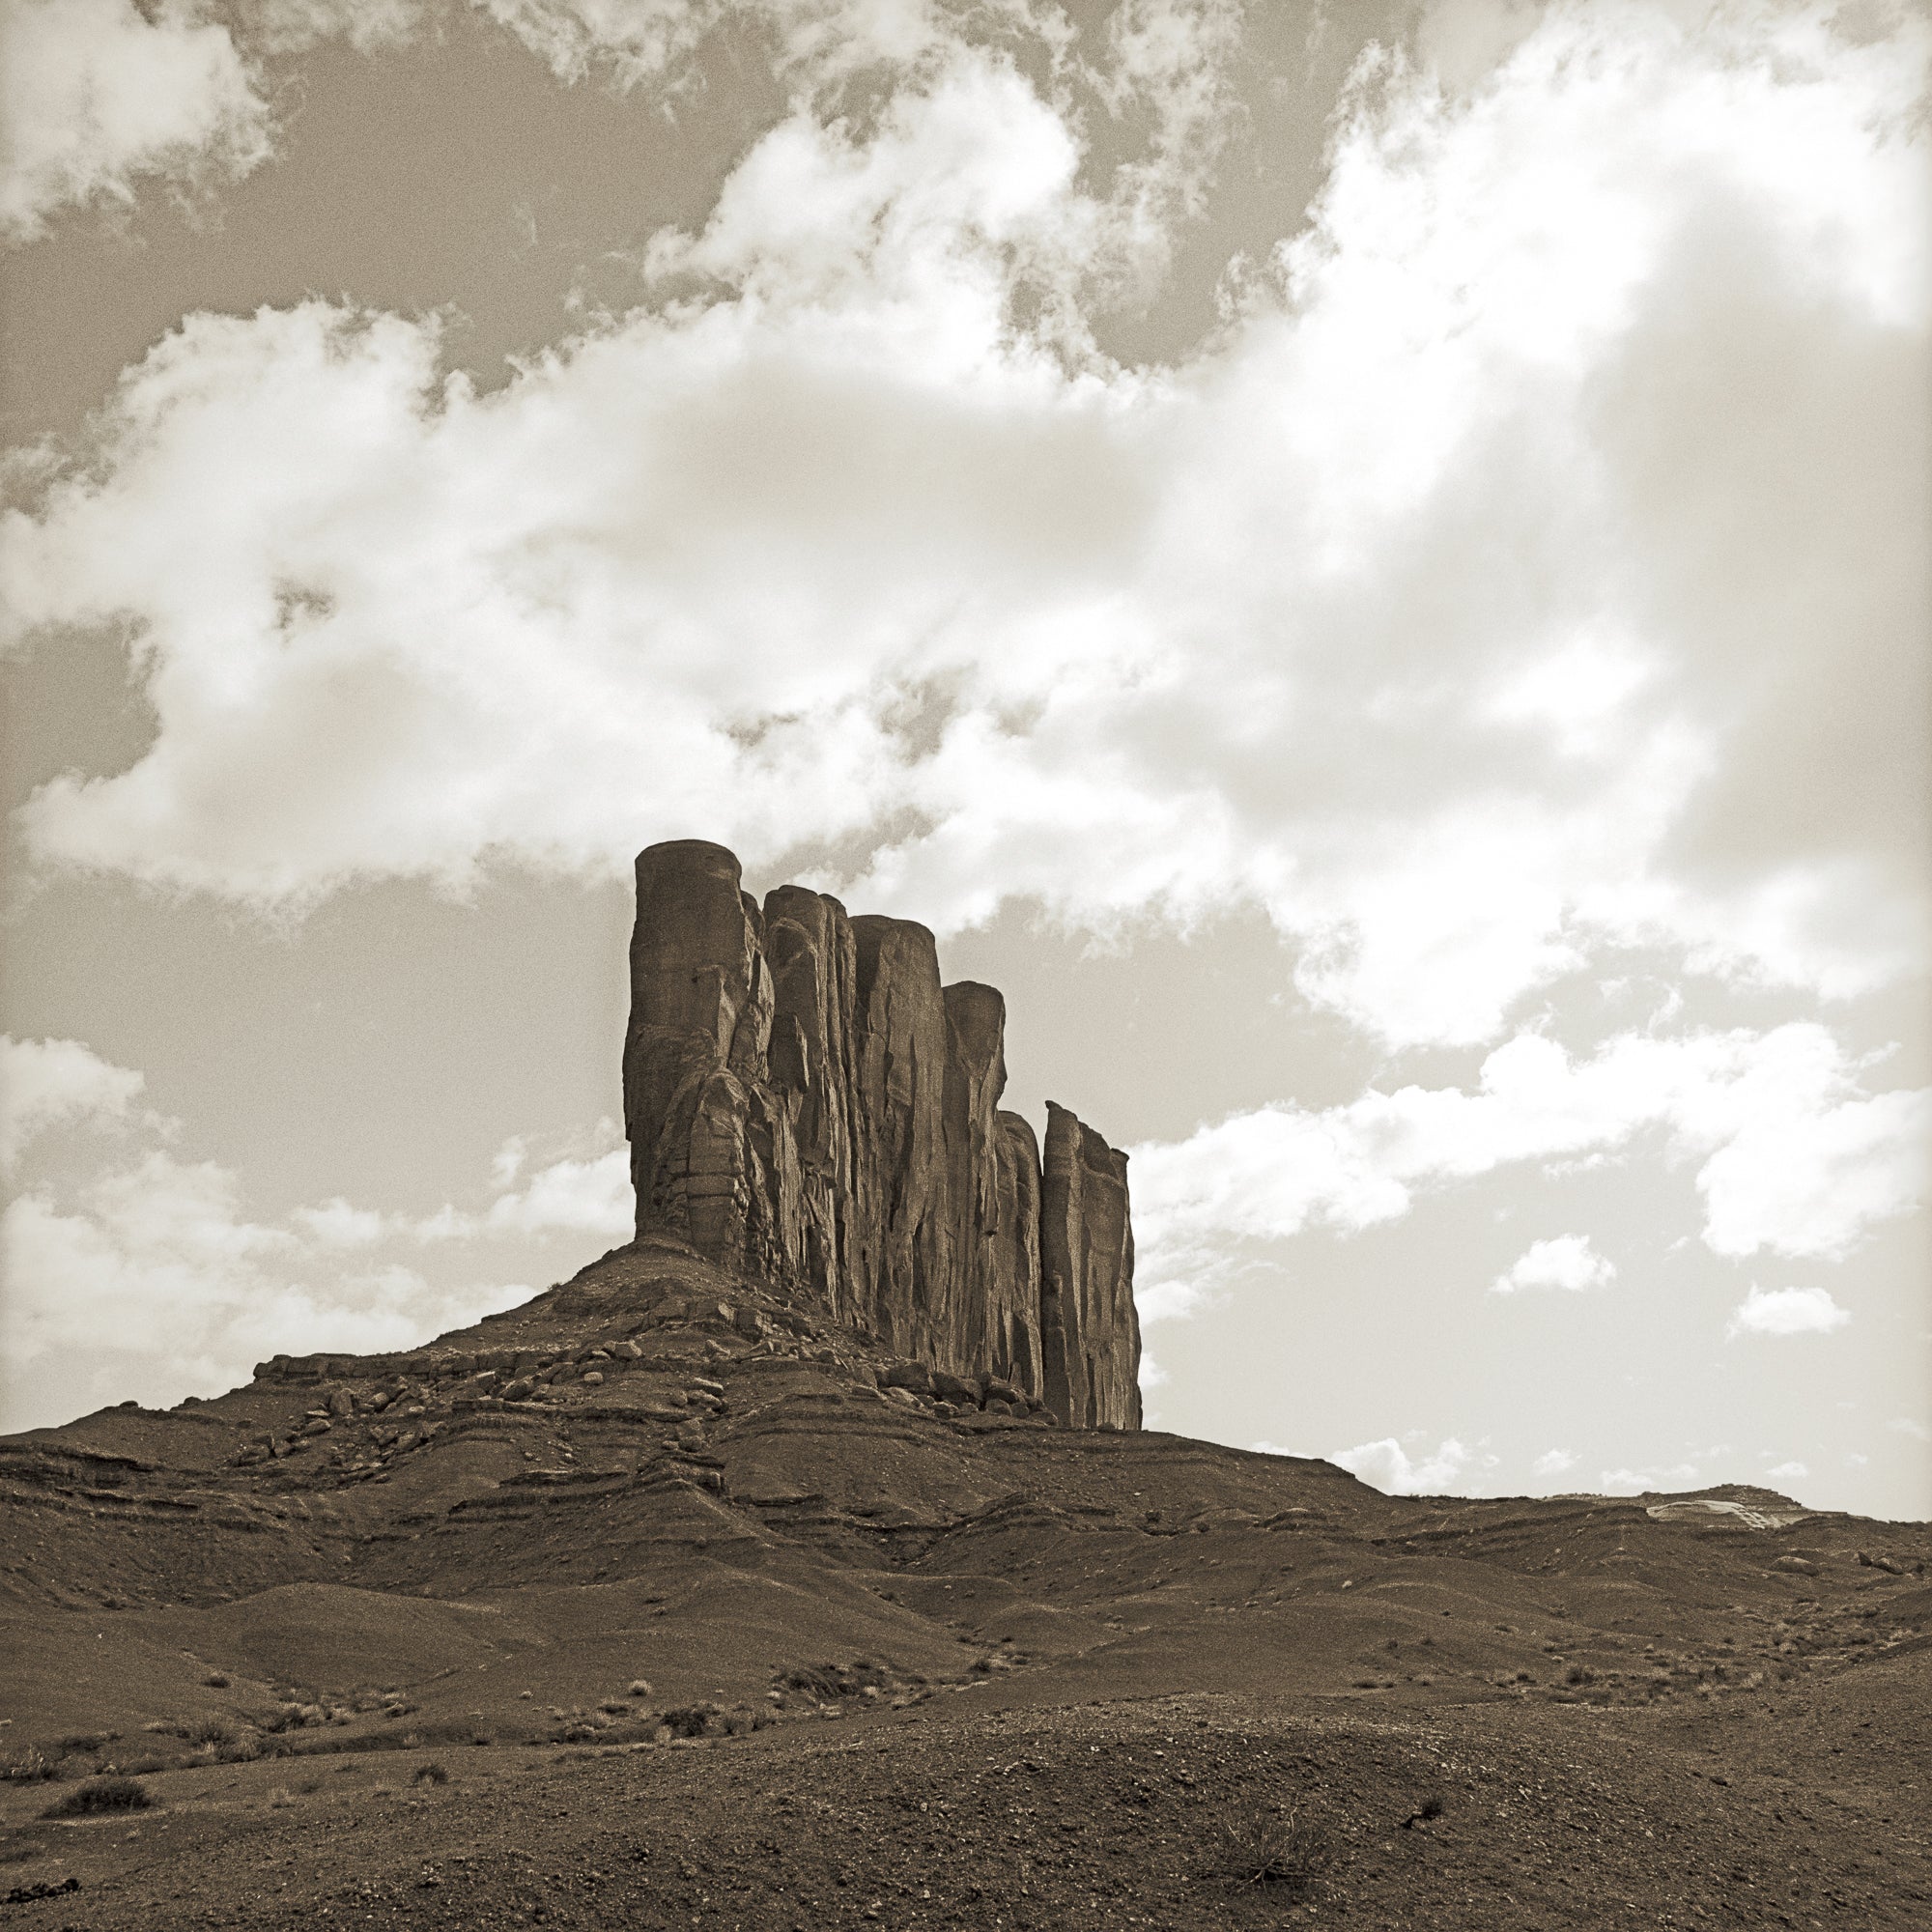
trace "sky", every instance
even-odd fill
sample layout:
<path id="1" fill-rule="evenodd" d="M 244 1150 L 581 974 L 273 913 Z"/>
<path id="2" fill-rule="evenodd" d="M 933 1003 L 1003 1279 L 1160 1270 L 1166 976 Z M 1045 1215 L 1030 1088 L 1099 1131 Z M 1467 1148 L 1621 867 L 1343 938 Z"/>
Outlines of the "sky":
<path id="1" fill-rule="evenodd" d="M 1885 1518 L 1932 1516 L 1927 963 L 1932 962 L 1932 14 L 1915 0 L 0 0 L 0 436 L 5 834 L 0 1428 L 221 1391 L 271 1352 L 403 1348 L 561 1281 L 630 1231 L 619 1083 L 631 856 L 669 837 L 730 844 L 755 892 L 791 878 L 934 927 L 945 972 L 1007 993 L 1009 1102 L 1040 1122 L 1050 1094 L 1130 1151 L 1150 1426 L 1336 1462 L 1398 1492 L 1627 1494 L 1736 1481 Z"/>

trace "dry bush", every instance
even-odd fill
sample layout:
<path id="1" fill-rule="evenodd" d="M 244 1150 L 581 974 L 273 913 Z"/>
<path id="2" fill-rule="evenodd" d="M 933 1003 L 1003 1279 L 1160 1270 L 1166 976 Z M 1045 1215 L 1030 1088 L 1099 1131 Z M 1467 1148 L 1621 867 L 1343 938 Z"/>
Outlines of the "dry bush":
<path id="1" fill-rule="evenodd" d="M 693 1738 L 705 1736 L 715 1721 L 723 1716 L 720 1707 L 711 1701 L 696 1705 L 669 1709 L 663 1713 L 660 1721 L 661 1726 L 669 1730 L 673 1737 Z"/>
<path id="2" fill-rule="evenodd" d="M 439 1761 L 431 1761 L 420 1765 L 414 1770 L 413 1778 L 416 1783 L 430 1783 L 440 1785 L 449 1782 L 450 1775 L 446 1767 Z"/>
<path id="3" fill-rule="evenodd" d="M 1221 1822 L 1219 1870 L 1237 1883 L 1280 1885 L 1291 1897 L 1304 1895 L 1332 1861 L 1334 1847 L 1322 1827 L 1302 1817 L 1293 1806 L 1283 1809 L 1264 1799 L 1246 1803 Z"/>
<path id="4" fill-rule="evenodd" d="M 149 1808 L 154 1801 L 145 1786 L 132 1776 L 117 1776 L 90 1779 L 69 1792 L 43 1812 L 43 1818 L 63 1818 L 92 1816 Z"/>

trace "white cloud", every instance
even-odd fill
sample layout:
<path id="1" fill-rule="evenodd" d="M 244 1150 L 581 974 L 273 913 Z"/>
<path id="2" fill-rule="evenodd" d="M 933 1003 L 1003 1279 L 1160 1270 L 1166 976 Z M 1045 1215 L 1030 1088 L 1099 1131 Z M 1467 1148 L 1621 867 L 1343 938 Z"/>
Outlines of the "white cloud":
<path id="1" fill-rule="evenodd" d="M 1932 1428 L 1922 1421 L 1908 1417 L 1894 1417 L 1886 1424 L 1889 1429 L 1920 1442 L 1932 1442 Z"/>
<path id="2" fill-rule="evenodd" d="M 746 156 L 704 227 L 653 244 L 658 305 L 599 327 L 486 397 L 440 380 L 435 326 L 329 307 L 188 320 L 127 378 L 88 461 L 5 526 L 4 567 L 22 628 L 49 651 L 76 625 L 131 637 L 159 733 L 127 772 L 43 786 L 21 822 L 41 861 L 293 903 L 371 873 L 462 879 L 493 857 L 608 875 L 646 838 L 689 831 L 732 841 L 754 867 L 823 867 L 855 899 L 955 927 L 1018 893 L 1089 924 L 1260 904 L 1297 950 L 1303 990 L 1393 1041 L 1493 1038 L 1513 1003 L 1611 941 L 1671 947 L 1705 972 L 1848 992 L 1896 977 L 1922 954 L 1923 449 L 1914 428 L 1924 355 L 1923 22 L 1861 48 L 1815 17 L 1741 10 L 1695 26 L 1641 5 L 1550 9 L 1484 80 L 1450 93 L 1398 64 L 1363 71 L 1314 224 L 1199 356 L 1178 371 L 1119 369 L 1092 349 L 1089 310 L 1161 258 L 1223 103 L 1224 16 L 1146 5 L 1125 16 L 1096 81 L 1138 90 L 1151 145 L 1094 183 L 1071 77 L 1045 91 L 922 8 L 780 10 L 834 72 L 841 35 L 902 63 L 863 128 L 806 99 Z M 502 10 L 642 60 L 683 14 L 578 3 Z"/>
<path id="3" fill-rule="evenodd" d="M 1542 1288 L 1579 1292 L 1605 1286 L 1617 1276 L 1614 1264 L 1593 1249 L 1586 1236 L 1568 1235 L 1535 1241 L 1511 1266 L 1492 1283 L 1492 1293 L 1510 1293 L 1526 1289 Z"/>
<path id="4" fill-rule="evenodd" d="M 1232 1117 L 1178 1143 L 1148 1143 L 1132 1150 L 1143 1319 L 1183 1313 L 1237 1268 L 1252 1243 L 1285 1239 L 1316 1225 L 1352 1232 L 1407 1213 L 1417 1189 L 1437 1188 L 1514 1166 L 1627 1151 L 1645 1132 L 1662 1131 L 1668 1158 L 1694 1162 L 1707 1247 L 1728 1257 L 1761 1252 L 1835 1258 L 1849 1251 L 1877 1221 L 1911 1210 L 1920 1196 L 1932 1091 L 1869 1094 L 1861 1083 L 1871 1064 L 1850 1058 L 1823 1025 L 1799 1021 L 1767 1031 L 1698 1032 L 1674 1037 L 1624 1033 L 1581 1060 L 1542 1035 L 1521 1034 L 1487 1056 L 1474 1089 L 1405 1087 L 1317 1111 L 1286 1103 Z M 1583 1264 L 1566 1247 L 1538 1265 Z"/>
<path id="5" fill-rule="evenodd" d="M 383 1213 L 338 1199 L 265 1219 L 248 1211 L 240 1176 L 216 1162 L 181 1159 L 164 1143 L 182 1135 L 182 1123 L 133 1110 L 143 1077 L 107 1064 L 77 1041 L 4 1042 L 11 1131 L 34 1131 L 59 1120 L 84 1118 L 122 1124 L 133 1139 L 119 1160 L 87 1175 L 49 1166 L 0 1215 L 0 1277 L 5 1279 L 6 1427 L 39 1426 L 128 1395 L 159 1405 L 244 1382 L 254 1363 L 274 1352 L 403 1349 L 528 1297 L 527 1273 L 554 1280 L 632 1231 L 629 1173 L 623 1149 L 565 1154 L 528 1167 L 506 1173 L 499 1158 L 488 1205 L 472 1209 L 449 1206 L 427 1217 Z M 617 1132 L 607 1121 L 589 1137 L 593 1150 Z"/>
<path id="6" fill-rule="evenodd" d="M 375 1210 L 357 1208 L 338 1197 L 319 1207 L 298 1208 L 290 1218 L 325 1249 L 346 1249 L 372 1245 L 384 1237 L 385 1227 L 384 1216 Z"/>
<path id="7" fill-rule="evenodd" d="M 1701 1487 L 1699 1466 L 1687 1461 L 1671 1466 L 1651 1465 L 1634 1468 L 1623 1467 L 1602 1471 L 1599 1485 L 1603 1493 L 1614 1495 L 1634 1495 L 1648 1492 L 1672 1492 Z"/>
<path id="8" fill-rule="evenodd" d="M 1403 1442 L 1392 1436 L 1329 1453 L 1326 1459 L 1388 1494 L 1443 1494 L 1466 1492 L 1498 1459 L 1472 1451 L 1455 1437 L 1444 1438 L 1435 1450 L 1412 1459 Z"/>
<path id="9" fill-rule="evenodd" d="M 246 173 L 269 154 L 269 112 L 230 34 L 192 0 L 170 0 L 145 13 L 128 0 L 5 0 L 0 18 L 0 237 L 17 242 L 36 238 L 58 209 L 98 201 L 129 202 L 140 177 L 164 175 L 185 180 Z"/>
<path id="10" fill-rule="evenodd" d="M 133 1102 L 146 1084 L 141 1073 L 106 1063 L 83 1043 L 70 1039 L 18 1039 L 0 1034 L 0 1169 L 11 1169 L 30 1138 L 53 1125 L 71 1122 L 128 1122 Z"/>
<path id="11" fill-rule="evenodd" d="M 439 0 L 251 0 L 242 8 L 206 0 L 0 0 L 0 242 L 32 242 L 65 212 L 103 204 L 128 208 L 144 183 L 160 182 L 177 194 L 197 194 L 247 175 L 270 156 L 279 131 L 271 104 L 276 83 L 264 63 L 339 37 L 365 53 L 411 39 Z"/>
<path id="12" fill-rule="evenodd" d="M 601 1236 L 614 1242 L 628 1239 L 635 1228 L 635 1203 L 627 1149 L 618 1147 L 590 1159 L 560 1158 L 532 1173 L 521 1187 L 502 1187 L 501 1156 L 496 1169 L 500 1190 L 486 1210 L 473 1214 L 447 1206 L 415 1224 L 412 1232 L 420 1241 L 440 1241 L 495 1236 L 582 1233 Z"/>
<path id="13" fill-rule="evenodd" d="M 188 1393 L 213 1394 L 246 1379 L 253 1363 L 278 1351 L 403 1348 L 520 1298 L 524 1291 L 492 1286 L 440 1291 L 407 1266 L 376 1263 L 345 1273 L 325 1243 L 311 1247 L 290 1227 L 258 1224 L 244 1214 L 235 1175 L 211 1162 L 185 1163 L 156 1151 L 132 1167 L 102 1176 L 64 1205 L 43 1189 L 14 1199 L 0 1221 L 0 1249 L 10 1289 L 6 1303 L 7 1358 L 18 1384 L 9 1427 L 64 1420 L 74 1409 L 133 1395 L 160 1405 Z"/>
<path id="14" fill-rule="evenodd" d="M 950 39 L 943 9 L 927 0 L 472 0 L 568 82 L 599 71 L 626 87 L 668 82 L 675 89 L 687 81 L 686 65 L 702 43 L 725 20 L 761 24 L 772 34 L 778 70 L 808 87 L 826 85 L 873 64 L 913 65 Z"/>
<path id="15" fill-rule="evenodd" d="M 1850 1312 L 1840 1307 L 1827 1289 L 1814 1287 L 1765 1290 L 1754 1285 L 1727 1321 L 1726 1334 L 1730 1339 L 1745 1334 L 1781 1337 L 1804 1334 L 1827 1334 L 1845 1326 L 1851 1320 Z"/>
<path id="16" fill-rule="evenodd" d="M 1532 1466 L 1533 1474 L 1540 1478 L 1550 1478 L 1564 1474 L 1576 1466 L 1577 1459 L 1572 1452 L 1559 1448 L 1553 1448 L 1545 1452 L 1536 1459 Z"/>
<path id="17" fill-rule="evenodd" d="M 1808 1466 L 1801 1461 L 1785 1461 L 1768 1469 L 1767 1476 L 1774 1479 L 1795 1480 L 1806 1478 L 1809 1474 Z"/>

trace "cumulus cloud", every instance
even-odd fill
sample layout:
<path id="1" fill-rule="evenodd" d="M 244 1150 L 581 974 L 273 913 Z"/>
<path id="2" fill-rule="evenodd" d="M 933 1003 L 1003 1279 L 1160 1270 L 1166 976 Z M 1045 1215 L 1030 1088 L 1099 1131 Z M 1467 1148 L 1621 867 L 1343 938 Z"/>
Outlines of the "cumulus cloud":
<path id="1" fill-rule="evenodd" d="M 34 239 L 59 209 L 98 201 L 130 203 L 139 177 L 162 175 L 188 180 L 244 174 L 269 154 L 268 110 L 229 32 L 190 0 L 143 11 L 130 0 L 7 0 L 0 14 L 0 235 L 14 242 Z"/>
<path id="2" fill-rule="evenodd" d="M 1593 1249 L 1586 1236 L 1571 1235 L 1537 1240 L 1491 1284 L 1492 1293 L 1511 1293 L 1527 1289 L 1555 1289 L 1576 1292 L 1605 1286 L 1617 1276 L 1614 1264 Z"/>
<path id="3" fill-rule="evenodd" d="M 1634 1468 L 1628 1466 L 1603 1470 L 1600 1477 L 1600 1487 L 1603 1493 L 1613 1495 L 1635 1495 L 1650 1492 L 1672 1492 L 1699 1487 L 1702 1481 L 1699 1466 L 1688 1461 L 1672 1465 L 1650 1465 Z"/>
<path id="4" fill-rule="evenodd" d="M 410 40 L 443 0 L 0 0 L 0 242 L 31 242 L 62 213 L 91 206 L 128 207 L 145 182 L 160 182 L 175 193 L 200 194 L 236 181 L 269 160 L 280 132 L 272 107 L 271 61 L 339 37 L 364 52 Z"/>
<path id="5" fill-rule="evenodd" d="M 91 1122 L 126 1122 L 145 1082 L 142 1073 L 107 1063 L 80 1041 L 61 1038 L 18 1039 L 0 1034 L 0 1169 L 11 1169 L 31 1137 L 56 1124 Z"/>
<path id="6" fill-rule="evenodd" d="M 120 1160 L 80 1176 L 46 1172 L 11 1201 L 0 1219 L 0 1274 L 5 1276 L 5 1356 L 15 1384 L 8 1395 L 8 1428 L 60 1421 L 83 1406 L 133 1395 L 156 1404 L 219 1391 L 245 1379 L 255 1362 L 273 1352 L 400 1349 L 527 1298 L 532 1289 L 504 1275 L 512 1267 L 551 1280 L 631 1233 L 628 1177 L 622 1152 L 560 1155 L 495 1182 L 487 1205 L 470 1210 L 450 1206 L 428 1217 L 381 1212 L 338 1199 L 266 1219 L 249 1212 L 241 1177 L 218 1162 L 180 1158 L 165 1143 L 182 1135 L 182 1123 L 132 1111 L 142 1076 L 107 1064 L 76 1041 L 6 1043 L 10 1120 L 23 1132 L 65 1119 L 95 1118 L 128 1124 L 135 1141 Z"/>
<path id="7" fill-rule="evenodd" d="M 1731 1338 L 1746 1334 L 1779 1337 L 1806 1334 L 1829 1334 L 1848 1324 L 1851 1313 L 1838 1305 L 1826 1288 L 1797 1287 L 1768 1290 L 1753 1285 L 1727 1322 L 1726 1335 Z"/>
<path id="8" fill-rule="evenodd" d="M 627 1150 L 620 1147 L 590 1158 L 560 1158 L 542 1167 L 519 1187 L 504 1188 L 481 1213 L 469 1213 L 447 1206 L 413 1226 L 414 1237 L 427 1241 L 574 1232 L 599 1236 L 615 1242 L 628 1238 L 635 1226 L 635 1205 Z"/>
<path id="9" fill-rule="evenodd" d="M 1413 1459 L 1402 1441 L 1392 1436 L 1329 1453 L 1328 1460 L 1389 1494 L 1444 1494 L 1467 1492 L 1499 1459 L 1470 1449 L 1455 1437 L 1444 1438 L 1434 1451 L 1421 1451 Z"/>
<path id="10" fill-rule="evenodd" d="M 1704 1244 L 1726 1258 L 1764 1252 L 1836 1258 L 1850 1251 L 1876 1221 L 1911 1210 L 1921 1194 L 1932 1091 L 1869 1093 L 1862 1084 L 1871 1065 L 1850 1057 L 1823 1025 L 1799 1021 L 1766 1031 L 1697 1032 L 1674 1037 L 1624 1033 L 1581 1060 L 1542 1035 L 1521 1034 L 1487 1056 L 1474 1088 L 1408 1086 L 1316 1111 L 1285 1103 L 1235 1116 L 1177 1143 L 1147 1143 L 1132 1151 L 1144 1317 L 1182 1313 L 1239 1267 L 1244 1250 L 1322 1225 L 1349 1233 L 1407 1213 L 1417 1190 L 1453 1185 L 1508 1167 L 1629 1150 L 1644 1133 L 1662 1133 L 1667 1158 L 1697 1163 L 1692 1179 L 1704 1205 Z M 1530 1249 L 1540 1270 L 1607 1265 L 1570 1236 Z"/>
<path id="11" fill-rule="evenodd" d="M 1703 971 L 1851 993 L 1905 972 L 1922 952 L 1921 679 L 1924 335 L 1923 21 L 1859 46 L 1814 14 L 1741 8 L 1696 27 L 1647 6 L 1552 8 L 1475 84 L 1380 57 L 1358 73 L 1312 227 L 1246 281 L 1224 327 L 1179 369 L 1122 369 L 1093 348 L 1091 310 L 1153 262 L 1199 191 L 1182 161 L 1211 145 L 1229 29 L 1219 13 L 1147 5 L 1122 14 L 1099 80 L 1152 103 L 1146 150 L 1099 182 L 1075 96 L 918 7 L 790 9 L 786 34 L 911 36 L 863 120 L 806 98 L 744 157 L 706 224 L 652 243 L 650 301 L 531 364 L 488 397 L 440 376 L 436 325 L 326 305 L 186 321 L 126 377 L 86 461 L 6 522 L 0 563 L 32 648 L 94 626 L 129 638 L 158 733 L 127 772 L 43 786 L 21 819 L 39 860 L 284 904 L 384 872 L 460 881 L 492 858 L 603 875 L 649 837 L 697 832 L 948 929 L 1017 893 L 1088 925 L 1259 904 L 1295 950 L 1302 991 L 1396 1042 L 1493 1038 L 1513 1003 L 1610 942 L 1666 946 Z M 617 47 L 672 14 L 580 4 L 500 9 Z"/>
<path id="12" fill-rule="evenodd" d="M 1809 1473 L 1808 1466 L 1802 1462 L 1793 1460 L 1780 1463 L 1770 1468 L 1766 1472 L 1769 1477 L 1776 1479 L 1795 1480 L 1806 1478 Z"/>
<path id="13" fill-rule="evenodd" d="M 1572 1452 L 1559 1448 L 1551 1448 L 1538 1457 L 1532 1465 L 1533 1474 L 1540 1478 L 1552 1478 L 1566 1473 L 1577 1465 L 1577 1458 Z"/>

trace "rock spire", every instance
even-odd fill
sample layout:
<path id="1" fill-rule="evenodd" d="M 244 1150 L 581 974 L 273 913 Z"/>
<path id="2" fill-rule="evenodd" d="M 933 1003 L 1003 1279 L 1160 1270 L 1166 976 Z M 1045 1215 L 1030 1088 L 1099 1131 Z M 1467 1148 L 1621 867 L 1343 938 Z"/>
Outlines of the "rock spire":
<path id="1" fill-rule="evenodd" d="M 1066 1110 L 1050 1104 L 1044 1157 L 1026 1120 L 997 1107 L 1005 1083 L 1003 997 L 972 980 L 942 986 L 933 934 L 911 921 L 849 916 L 838 899 L 791 885 L 774 889 L 760 906 L 741 889 L 739 861 L 721 845 L 683 839 L 639 854 L 623 1089 L 639 1234 L 673 1234 L 709 1259 L 812 1300 L 935 1371 L 1007 1380 L 1072 1427 L 1133 1429 L 1141 1424 L 1126 1158 Z"/>

